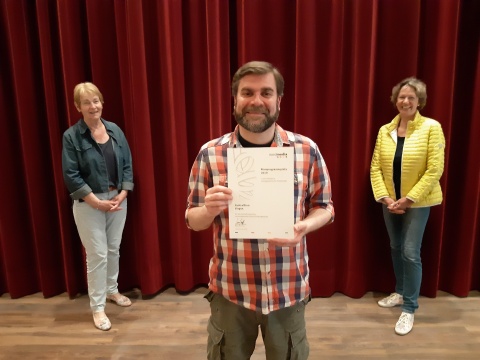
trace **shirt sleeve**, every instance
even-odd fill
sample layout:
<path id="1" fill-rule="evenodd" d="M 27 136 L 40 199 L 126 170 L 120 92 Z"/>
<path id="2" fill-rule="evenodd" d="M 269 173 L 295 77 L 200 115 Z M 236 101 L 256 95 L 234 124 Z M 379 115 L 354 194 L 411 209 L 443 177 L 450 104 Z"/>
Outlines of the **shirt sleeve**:
<path id="1" fill-rule="evenodd" d="M 309 211 L 316 208 L 323 208 L 330 212 L 332 215 L 331 221 L 333 221 L 335 215 L 332 197 L 332 190 L 330 176 L 325 162 L 316 144 L 314 147 L 314 158 L 309 174 L 309 195 L 306 200 Z"/>
<path id="2" fill-rule="evenodd" d="M 189 179 L 188 190 L 187 209 L 194 207 L 202 206 L 204 203 L 205 194 L 208 187 L 210 175 L 208 170 L 207 161 L 205 161 L 209 158 L 205 155 L 206 149 L 202 149 L 199 153 L 191 169 Z"/>

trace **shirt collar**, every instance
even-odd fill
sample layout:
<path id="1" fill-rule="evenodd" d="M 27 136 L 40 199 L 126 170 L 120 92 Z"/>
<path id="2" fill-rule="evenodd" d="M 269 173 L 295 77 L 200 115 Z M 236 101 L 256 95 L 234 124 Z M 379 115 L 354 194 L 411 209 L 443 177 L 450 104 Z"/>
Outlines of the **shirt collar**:
<path id="1" fill-rule="evenodd" d="M 288 146 L 290 145 L 290 141 L 289 141 L 287 132 L 280 126 L 276 123 L 275 122 L 275 127 L 274 140 L 272 144 L 273 147 L 279 147 Z M 232 133 L 229 144 L 230 147 L 242 147 L 242 146 L 238 138 L 239 125 L 237 125 Z"/>
<path id="2" fill-rule="evenodd" d="M 79 120 L 80 132 L 82 135 L 85 134 L 86 131 L 89 130 L 88 126 L 84 120 L 83 118 Z M 106 129 L 107 133 L 111 134 L 113 133 L 111 128 L 103 118 L 100 119 L 104 125 Z"/>

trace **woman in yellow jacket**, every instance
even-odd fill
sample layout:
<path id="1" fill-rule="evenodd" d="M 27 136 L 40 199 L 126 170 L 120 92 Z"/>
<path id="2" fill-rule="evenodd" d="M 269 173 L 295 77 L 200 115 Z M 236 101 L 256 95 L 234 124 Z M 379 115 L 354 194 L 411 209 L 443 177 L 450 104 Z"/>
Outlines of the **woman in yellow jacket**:
<path id="1" fill-rule="evenodd" d="M 402 304 L 402 312 L 395 326 L 395 332 L 400 335 L 408 334 L 412 330 L 414 319 L 414 313 L 417 308 L 422 276 L 422 266 L 420 252 L 423 235 L 430 212 L 430 207 L 442 203 L 442 192 L 439 181 L 444 169 L 444 156 L 445 140 L 441 126 L 437 121 L 422 116 L 419 112 L 425 106 L 427 97 L 425 83 L 412 77 L 403 80 L 393 87 L 391 101 L 399 113 L 391 122 L 381 127 L 378 134 L 372 159 L 370 172 L 371 182 L 375 200 L 382 203 L 384 218 L 390 241 L 391 253 L 396 280 L 395 293 L 377 302 L 380 307 L 393 307 Z"/>

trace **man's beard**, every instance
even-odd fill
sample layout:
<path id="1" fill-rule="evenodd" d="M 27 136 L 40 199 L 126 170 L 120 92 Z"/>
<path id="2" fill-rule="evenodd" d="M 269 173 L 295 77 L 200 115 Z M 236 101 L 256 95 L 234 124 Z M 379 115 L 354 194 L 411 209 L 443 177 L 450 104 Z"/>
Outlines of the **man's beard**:
<path id="1" fill-rule="evenodd" d="M 275 123 L 278 118 L 279 114 L 279 109 L 277 105 L 275 114 L 271 115 L 268 110 L 263 107 L 249 107 L 243 109 L 242 113 L 237 113 L 239 112 L 234 111 L 234 116 L 237 123 L 244 128 L 249 131 L 255 133 L 261 133 L 265 131 L 271 127 Z M 250 111 L 254 111 L 255 112 L 262 111 L 265 117 L 263 121 L 253 123 L 245 118 L 245 114 Z"/>

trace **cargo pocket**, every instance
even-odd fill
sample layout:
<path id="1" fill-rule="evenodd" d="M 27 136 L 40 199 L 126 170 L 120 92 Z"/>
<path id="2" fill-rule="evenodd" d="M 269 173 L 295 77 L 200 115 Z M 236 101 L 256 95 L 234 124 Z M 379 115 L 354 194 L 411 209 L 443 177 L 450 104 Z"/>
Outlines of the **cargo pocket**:
<path id="1" fill-rule="evenodd" d="M 214 297 L 215 293 L 213 291 L 209 290 L 209 292 L 203 297 L 208 300 L 209 303 L 211 303 Z"/>
<path id="2" fill-rule="evenodd" d="M 224 335 L 223 331 L 218 329 L 211 321 L 211 319 L 209 319 L 207 327 L 208 336 L 207 357 L 208 360 L 222 360 L 221 352 L 221 348 L 223 340 Z"/>
<path id="3" fill-rule="evenodd" d="M 289 360 L 304 360 L 308 359 L 309 353 L 309 346 L 306 335 L 306 330 L 307 329 L 303 328 L 291 333 L 290 332 L 291 344 L 291 350 Z"/>

